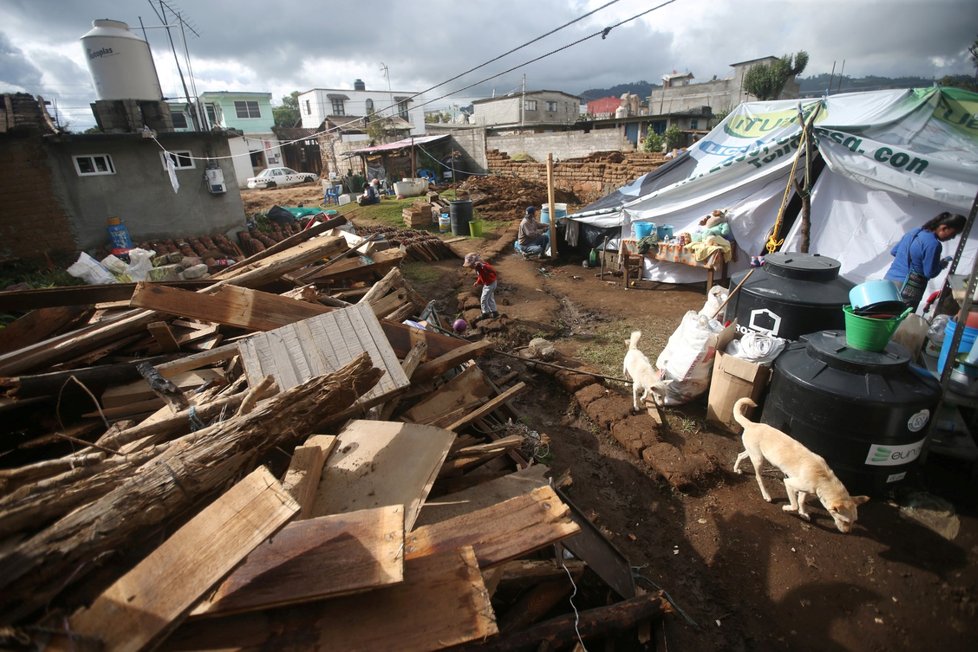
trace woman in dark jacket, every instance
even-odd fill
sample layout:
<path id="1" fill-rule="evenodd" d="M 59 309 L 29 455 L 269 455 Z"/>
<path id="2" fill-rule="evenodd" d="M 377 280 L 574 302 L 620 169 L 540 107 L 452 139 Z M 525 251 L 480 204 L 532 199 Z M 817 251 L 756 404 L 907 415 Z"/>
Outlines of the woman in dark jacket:
<path id="1" fill-rule="evenodd" d="M 900 288 L 902 299 L 915 310 L 924 294 L 929 280 L 937 276 L 946 266 L 950 259 L 942 258 L 943 249 L 941 244 L 957 236 L 964 228 L 967 219 L 962 215 L 943 212 L 930 220 L 921 227 L 906 233 L 890 252 L 895 257 L 884 278 L 893 282 Z"/>

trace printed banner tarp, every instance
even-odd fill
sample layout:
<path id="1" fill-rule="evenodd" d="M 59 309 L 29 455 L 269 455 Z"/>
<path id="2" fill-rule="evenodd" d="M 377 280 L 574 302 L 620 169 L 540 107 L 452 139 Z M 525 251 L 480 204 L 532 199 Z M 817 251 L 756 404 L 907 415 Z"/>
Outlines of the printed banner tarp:
<path id="1" fill-rule="evenodd" d="M 918 226 L 944 209 L 967 214 L 978 189 L 978 93 L 936 87 L 928 89 L 894 90 L 844 94 L 818 99 L 743 103 L 664 171 L 653 171 L 584 209 L 571 219 L 603 227 L 621 225 L 623 237 L 630 237 L 632 221 L 671 223 L 675 232 L 695 229 L 700 218 L 717 208 L 728 209 L 733 234 L 742 252 L 761 253 L 784 192 L 801 135 L 801 121 L 815 113 L 814 138 L 830 173 L 861 186 L 905 199 L 896 203 L 913 213 L 888 217 L 875 214 L 881 207 L 878 202 L 836 212 L 817 202 L 828 202 L 829 193 L 813 199 L 813 239 L 810 251 L 838 258 L 846 252 L 827 249 L 829 241 L 818 242 L 814 234 L 853 229 L 865 220 L 884 220 L 880 230 L 887 236 L 873 241 L 887 252 L 906 229 Z M 687 282 L 705 279 L 703 271 L 665 263 L 657 265 L 651 277 L 660 281 Z M 890 260 L 877 255 L 873 264 L 843 264 L 853 282 L 882 277 Z M 733 267 L 746 266 L 745 255 Z"/>

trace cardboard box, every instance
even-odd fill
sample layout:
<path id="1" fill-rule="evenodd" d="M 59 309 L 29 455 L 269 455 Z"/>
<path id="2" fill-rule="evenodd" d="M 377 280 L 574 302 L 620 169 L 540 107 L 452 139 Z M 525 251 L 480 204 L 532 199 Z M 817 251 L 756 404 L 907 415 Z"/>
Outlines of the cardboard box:
<path id="1" fill-rule="evenodd" d="M 770 376 L 770 367 L 723 353 L 728 343 L 737 337 L 736 321 L 718 336 L 717 347 L 708 399 L 707 420 L 719 424 L 732 431 L 739 432 L 740 427 L 733 418 L 733 405 L 739 398 L 749 397 L 760 405 L 760 400 L 764 393 Z M 758 414 L 748 414 L 752 420 L 758 420 Z"/>

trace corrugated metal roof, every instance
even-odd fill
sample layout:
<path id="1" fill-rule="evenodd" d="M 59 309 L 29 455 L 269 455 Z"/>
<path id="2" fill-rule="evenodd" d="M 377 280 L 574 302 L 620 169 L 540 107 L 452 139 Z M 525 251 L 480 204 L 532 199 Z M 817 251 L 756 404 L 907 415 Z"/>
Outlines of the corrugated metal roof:
<path id="1" fill-rule="evenodd" d="M 355 150 L 350 153 L 357 154 L 373 153 L 383 151 L 390 151 L 403 148 L 426 144 L 449 137 L 448 133 L 442 135 L 422 136 L 404 139 L 394 142 Z"/>

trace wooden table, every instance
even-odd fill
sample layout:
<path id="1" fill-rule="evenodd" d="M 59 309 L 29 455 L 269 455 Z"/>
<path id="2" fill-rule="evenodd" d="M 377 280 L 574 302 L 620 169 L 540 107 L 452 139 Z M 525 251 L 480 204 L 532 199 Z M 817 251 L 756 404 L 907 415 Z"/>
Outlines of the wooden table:
<path id="1" fill-rule="evenodd" d="M 623 240 L 621 244 L 621 256 L 624 275 L 625 287 L 633 287 L 633 282 L 642 278 L 645 257 L 654 261 L 669 262 L 707 270 L 706 292 L 712 288 L 715 280 L 723 280 L 726 276 L 726 262 L 720 250 L 715 252 L 702 261 L 697 260 L 694 253 L 686 249 L 681 245 L 668 245 L 662 244 L 652 247 L 644 254 L 639 254 L 636 240 Z"/>

